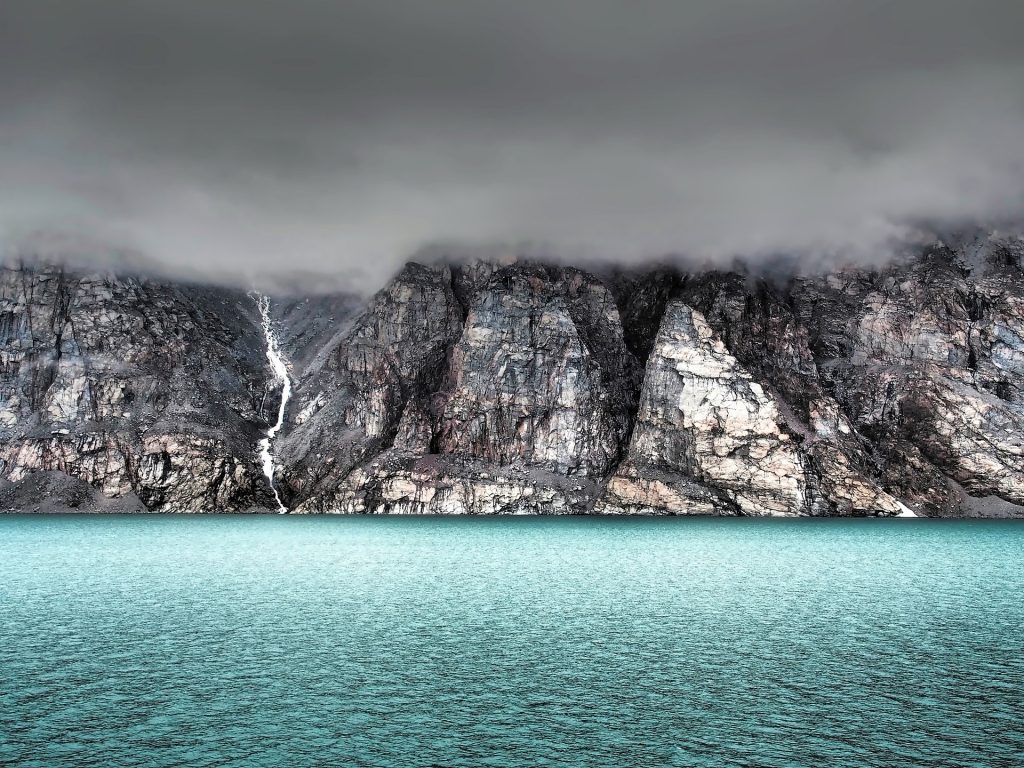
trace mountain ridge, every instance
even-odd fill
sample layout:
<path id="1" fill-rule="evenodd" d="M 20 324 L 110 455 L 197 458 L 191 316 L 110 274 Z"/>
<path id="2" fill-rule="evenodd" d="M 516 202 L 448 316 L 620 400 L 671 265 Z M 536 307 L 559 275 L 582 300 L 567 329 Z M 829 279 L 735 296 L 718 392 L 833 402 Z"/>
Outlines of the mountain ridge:
<path id="1" fill-rule="evenodd" d="M 284 425 L 274 441 L 275 483 L 291 512 L 700 514 L 1004 516 L 1024 514 L 1024 247 L 1017 237 L 993 236 L 934 244 L 887 267 L 772 279 L 737 271 L 688 272 L 666 265 L 621 270 L 520 262 L 409 263 L 387 286 L 364 302 L 343 294 L 271 299 L 275 329 L 295 382 Z M 273 510 L 273 497 L 258 465 L 255 447 L 280 399 L 266 360 L 257 306 L 241 291 L 32 265 L 5 269 L 0 284 L 0 479 L 0 498 L 21 498 L 12 488 L 38 472 L 63 473 L 95 489 L 93 502 L 75 485 L 79 506 L 132 495 L 149 511 L 238 511 Z"/>

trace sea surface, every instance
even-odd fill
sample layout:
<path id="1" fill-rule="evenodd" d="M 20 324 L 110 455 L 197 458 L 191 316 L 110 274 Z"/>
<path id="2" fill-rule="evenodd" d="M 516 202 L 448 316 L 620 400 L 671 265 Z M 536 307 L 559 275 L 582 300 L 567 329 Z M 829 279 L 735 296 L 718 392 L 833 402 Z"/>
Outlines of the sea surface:
<path id="1" fill-rule="evenodd" d="M 69 766 L 425 766 L 759 766 L 938 766 L 1024 766 L 1024 523 L 992 521 L 531 518 L 385 518 L 0 516 L 0 766 Z"/>

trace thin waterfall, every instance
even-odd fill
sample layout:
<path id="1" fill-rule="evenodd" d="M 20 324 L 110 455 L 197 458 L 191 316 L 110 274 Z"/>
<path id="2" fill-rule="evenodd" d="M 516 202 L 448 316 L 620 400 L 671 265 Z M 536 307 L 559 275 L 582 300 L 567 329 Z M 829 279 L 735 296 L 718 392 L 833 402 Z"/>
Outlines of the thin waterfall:
<path id="1" fill-rule="evenodd" d="M 269 299 L 265 294 L 256 293 L 252 294 L 260 311 L 262 328 L 266 346 L 266 355 L 275 379 L 282 384 L 282 394 L 275 423 L 269 427 L 264 438 L 259 441 L 259 450 L 263 471 L 268 480 L 270 488 L 278 505 L 278 513 L 285 514 L 289 511 L 282 501 L 275 483 L 275 473 L 276 465 L 272 450 L 272 441 L 283 425 L 287 403 L 291 395 L 292 385 L 285 362 L 280 351 L 279 341 L 271 321 Z"/>

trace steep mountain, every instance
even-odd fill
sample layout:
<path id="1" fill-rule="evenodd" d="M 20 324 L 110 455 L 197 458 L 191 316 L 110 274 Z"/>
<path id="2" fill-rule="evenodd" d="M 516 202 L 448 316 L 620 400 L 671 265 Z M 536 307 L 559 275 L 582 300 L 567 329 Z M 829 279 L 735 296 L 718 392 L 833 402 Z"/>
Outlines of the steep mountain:
<path id="1" fill-rule="evenodd" d="M 524 513 L 551 512 L 851 515 L 871 514 L 1004 515 L 1024 512 L 1022 371 L 1024 278 L 1020 239 L 994 237 L 939 244 L 881 271 L 851 270 L 829 275 L 771 281 L 740 273 L 685 274 L 667 268 L 595 275 L 570 268 L 530 264 L 427 267 L 410 264 L 330 345 L 330 362 L 301 373 L 284 447 L 283 482 L 296 512 Z M 323 375 L 325 368 L 344 372 L 344 382 Z"/>
<path id="2" fill-rule="evenodd" d="M 284 427 L 274 441 L 277 489 L 295 513 L 551 513 L 773 515 L 1024 515 L 1024 241 L 1015 236 L 951 237 L 882 269 L 769 279 L 741 271 L 687 273 L 671 268 L 590 271 L 535 263 L 411 264 L 365 303 L 342 295 L 272 299 L 274 326 L 295 384 Z M 278 402 L 255 301 L 244 293 L 106 275 L 74 275 L 52 267 L 7 269 L 0 284 L 0 478 L 37 489 L 63 488 L 84 506 L 100 504 L 83 487 L 106 497 L 132 498 L 151 511 L 232 511 L 275 507 L 255 453 Z M 0 501 L 26 497 L 0 485 Z"/>
<path id="3" fill-rule="evenodd" d="M 242 292 L 105 274 L 76 274 L 51 265 L 5 267 L 0 278 L 0 476 L 14 483 L 34 483 L 33 472 L 60 472 L 86 483 L 99 495 L 135 499 L 135 507 L 164 511 L 237 511 L 268 506 L 268 486 L 252 450 L 273 410 L 275 395 L 266 391 L 268 379 L 258 312 L 253 300 Z M 88 509 L 98 501 L 84 497 L 78 485 L 73 503 L 57 498 L 65 506 Z M 73 486 L 50 483 L 50 489 Z"/>

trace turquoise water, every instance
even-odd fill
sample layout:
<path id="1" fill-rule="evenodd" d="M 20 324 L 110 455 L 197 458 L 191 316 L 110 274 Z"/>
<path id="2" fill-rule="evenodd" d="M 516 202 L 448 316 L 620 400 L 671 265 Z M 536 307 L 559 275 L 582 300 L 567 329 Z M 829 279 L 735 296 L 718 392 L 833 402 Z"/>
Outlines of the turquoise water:
<path id="1" fill-rule="evenodd" d="M 492 519 L 153 517 L 0 517 L 0 765 L 23 766 L 753 766 L 1018 766 L 1024 764 L 1024 523 L 921 520 Z"/>

